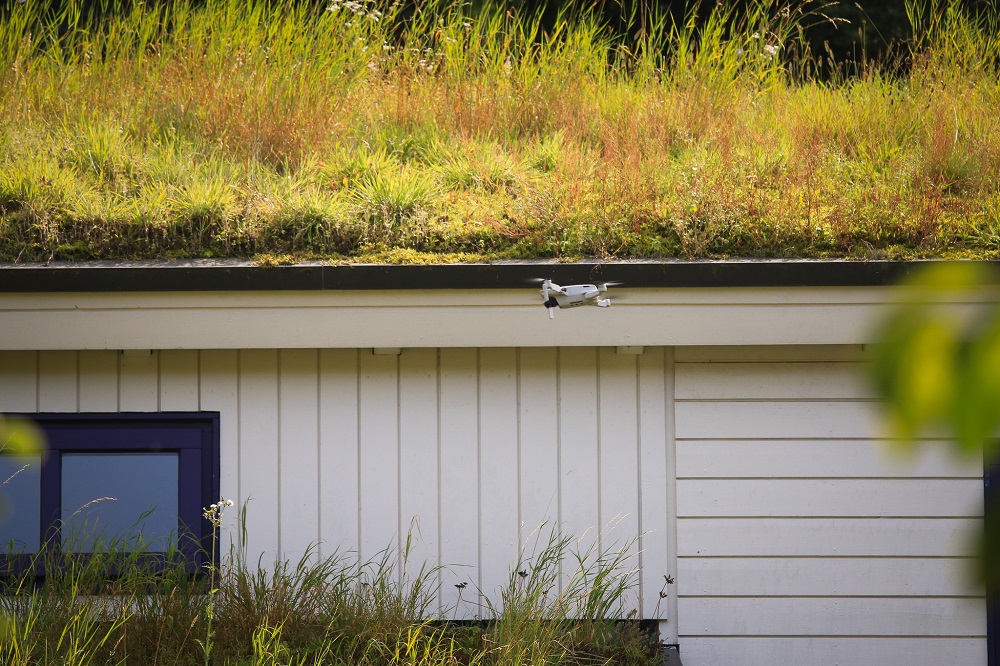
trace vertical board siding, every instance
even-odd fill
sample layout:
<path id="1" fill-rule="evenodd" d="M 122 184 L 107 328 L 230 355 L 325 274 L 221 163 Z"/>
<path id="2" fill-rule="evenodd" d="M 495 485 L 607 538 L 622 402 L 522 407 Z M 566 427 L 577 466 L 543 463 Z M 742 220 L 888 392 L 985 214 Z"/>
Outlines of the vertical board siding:
<path id="1" fill-rule="evenodd" d="M 439 376 L 440 460 L 440 562 L 447 567 L 442 571 L 441 588 L 444 606 L 457 605 L 452 617 L 469 619 L 481 616 L 477 590 L 481 589 L 478 561 L 479 541 L 479 471 L 477 369 L 478 365 L 477 349 L 441 349 L 440 354 Z"/>
<path id="2" fill-rule="evenodd" d="M 272 559 L 281 551 L 279 527 L 279 471 L 278 352 L 274 350 L 241 350 L 239 354 L 238 421 L 240 454 L 238 463 L 240 492 L 237 504 L 248 503 L 248 533 L 246 537 L 248 561 L 253 561 L 258 554 L 265 554 Z M 232 463 L 220 460 L 221 467 Z"/>
<path id="3" fill-rule="evenodd" d="M 319 534 L 318 403 L 318 355 L 316 350 L 295 349 L 280 351 L 279 412 L 280 475 L 279 480 L 280 514 L 279 519 L 282 555 L 289 558 L 297 558 L 307 551 L 318 546 Z"/>
<path id="4" fill-rule="evenodd" d="M 985 651 L 985 606 L 981 589 L 969 584 L 970 542 L 982 514 L 982 466 L 948 460 L 940 442 L 929 442 L 917 460 L 899 460 L 888 455 L 884 425 L 863 375 L 860 352 L 833 348 L 797 349 L 783 357 L 780 349 L 678 349 L 675 377 L 678 629 L 685 665 L 839 663 L 835 655 L 859 663 L 938 663 L 927 655 L 948 655 L 952 649 L 982 664 Z"/>
<path id="5" fill-rule="evenodd" d="M 500 590 L 506 582 L 518 554 L 520 525 L 519 520 L 518 373 L 517 368 L 518 350 L 510 348 L 480 350 L 479 399 L 480 423 L 480 474 L 481 482 L 480 509 L 480 570 L 483 594 L 489 598 L 497 609 L 501 609 Z"/>
<path id="6" fill-rule="evenodd" d="M 9 412 L 38 412 L 38 390 L 39 352 L 0 351 L 0 413 Z"/>
<path id="7" fill-rule="evenodd" d="M 79 351 L 79 389 L 78 404 L 81 412 L 114 412 L 119 410 L 118 388 L 119 380 L 119 353 L 115 351 L 95 350 L 93 351 Z M 192 379 L 197 387 L 198 377 L 194 375 Z"/>
<path id="8" fill-rule="evenodd" d="M 239 360 L 237 350 L 207 350 L 199 352 L 198 366 L 199 410 L 220 412 L 220 496 L 236 501 L 242 496 L 239 479 L 240 460 L 239 421 L 240 412 L 239 401 Z M 239 523 L 238 512 L 232 511 L 224 519 L 223 529 L 227 530 L 234 543 L 238 541 L 236 530 Z"/>
<path id="9" fill-rule="evenodd" d="M 399 430 L 400 474 L 399 499 L 402 528 L 408 543 L 407 573 L 415 573 L 423 562 L 439 562 L 439 496 L 440 490 L 438 444 L 438 352 L 434 349 L 413 349 L 401 354 L 399 361 L 400 426 Z"/>
<path id="10" fill-rule="evenodd" d="M 360 518 L 359 555 L 363 562 L 380 558 L 386 553 L 394 554 L 399 551 L 402 526 L 399 511 L 399 402 L 398 357 L 389 355 L 374 355 L 371 350 L 362 350 L 359 355 L 358 385 L 359 453 L 358 469 Z"/>
<path id="11" fill-rule="evenodd" d="M 435 613 L 458 618 L 482 617 L 500 606 L 500 591 L 518 568 L 526 568 L 554 533 L 572 537 L 571 550 L 589 553 L 631 545 L 627 567 L 637 568 L 641 558 L 648 568 L 624 611 L 641 608 L 643 616 L 667 617 L 658 593 L 673 565 L 669 515 L 672 496 L 667 407 L 672 368 L 664 349 L 651 348 L 641 355 L 618 355 L 613 348 L 404 349 L 399 356 L 374 354 L 372 350 L 301 349 L 36 352 L 6 352 L 0 355 L 0 408 L 10 411 L 216 411 L 220 413 L 221 494 L 247 506 L 247 558 L 297 558 L 313 546 L 322 556 L 338 552 L 369 561 L 388 554 L 391 567 L 403 567 L 396 553 L 408 552 L 407 572 L 413 576 L 423 563 L 444 565 Z M 238 511 L 226 517 L 224 542 L 240 543 Z M 573 573 L 574 557 L 564 560 L 561 585 Z"/>
<path id="12" fill-rule="evenodd" d="M 320 350 L 319 450 L 320 508 L 320 553 L 325 557 L 337 552 L 343 554 L 360 552 L 359 463 L 359 423 L 358 388 L 359 350 Z"/>

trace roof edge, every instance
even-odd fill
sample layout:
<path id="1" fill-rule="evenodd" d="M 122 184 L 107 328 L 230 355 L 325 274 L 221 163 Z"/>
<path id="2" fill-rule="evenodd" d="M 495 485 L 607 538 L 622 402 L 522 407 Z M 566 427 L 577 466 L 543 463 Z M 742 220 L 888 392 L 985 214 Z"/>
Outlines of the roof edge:
<path id="1" fill-rule="evenodd" d="M 551 261 L 498 262 L 494 263 L 414 265 L 304 263 L 290 266 L 262 267 L 245 260 L 203 260 L 123 262 L 55 262 L 47 264 L 0 264 L 0 293 L 61 292 L 265 291 L 494 289 L 521 288 L 530 281 L 546 277 L 560 284 L 618 281 L 631 288 L 816 287 L 885 286 L 896 283 L 921 267 L 941 260 L 878 261 L 752 259 L 748 260 L 703 261 L 695 260 L 560 263 Z M 984 265 L 1000 266 L 1000 262 L 982 261 Z"/>

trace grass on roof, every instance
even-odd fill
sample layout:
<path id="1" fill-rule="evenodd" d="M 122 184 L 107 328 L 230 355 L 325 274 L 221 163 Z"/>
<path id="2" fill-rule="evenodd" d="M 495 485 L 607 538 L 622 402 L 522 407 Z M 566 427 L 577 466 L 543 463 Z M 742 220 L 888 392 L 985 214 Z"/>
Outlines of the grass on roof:
<path id="1" fill-rule="evenodd" d="M 744 14 L 727 5 L 708 5 L 675 23 L 667 16 L 645 18 L 645 33 L 616 36 L 575 3 L 562 6 L 555 29 L 543 30 L 541 20 L 490 2 L 475 12 L 459 1 L 427 0 L 416 13 L 389 1 L 192 0 L 123 4 L 99 18 L 84 16 L 80 0 L 56 3 L 27 0 L 0 10 L 0 260 L 245 256 L 506 258 L 999 256 L 1000 242 L 1000 14 L 995 7 L 975 15 L 940 0 L 908 8 L 916 37 L 885 60 L 838 69 L 808 53 L 800 36 L 802 27 L 824 18 L 808 5 L 752 3 Z"/>

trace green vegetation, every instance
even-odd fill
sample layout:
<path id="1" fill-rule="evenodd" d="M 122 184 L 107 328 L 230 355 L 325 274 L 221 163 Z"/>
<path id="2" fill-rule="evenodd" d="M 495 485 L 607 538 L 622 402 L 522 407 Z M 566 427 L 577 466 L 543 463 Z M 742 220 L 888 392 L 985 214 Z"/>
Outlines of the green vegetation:
<path id="1" fill-rule="evenodd" d="M 134 544 L 112 543 L 93 555 L 47 554 L 35 559 L 49 573 L 42 584 L 29 572 L 0 578 L 0 660 L 11 666 L 113 664 L 169 665 L 342 666 L 578 666 L 589 665 L 654 666 L 659 663 L 657 639 L 623 616 L 623 601 L 633 593 L 637 572 L 630 567 L 636 551 L 634 541 L 617 550 L 576 552 L 571 539 L 553 533 L 547 544 L 512 568 L 509 583 L 494 602 L 482 596 L 483 623 L 455 623 L 453 610 L 435 619 L 439 596 L 447 606 L 458 607 L 463 589 L 442 590 L 438 568 L 423 566 L 415 574 L 408 570 L 407 546 L 402 553 L 387 549 L 366 562 L 347 552 L 321 558 L 312 549 L 296 562 L 281 562 L 267 569 L 245 560 L 238 547 L 223 565 L 203 576 L 191 577 L 189 568 L 169 554 L 154 561 L 135 552 Z M 477 591 L 464 589 L 466 605 L 476 605 Z M 221 521 L 221 508 L 211 508 L 205 518 Z"/>
<path id="2" fill-rule="evenodd" d="M 50 14 L 39 0 L 25 0 L 0 12 L 0 260 L 294 255 L 346 259 L 404 251 L 464 259 L 551 257 L 996 257 L 1000 250 L 1000 11 L 972 15 L 953 4 L 910 6 L 913 42 L 883 60 L 832 70 L 802 47 L 801 30 L 823 17 L 807 6 L 754 4 L 744 11 L 709 3 L 680 22 L 645 14 L 639 37 L 614 35 L 580 4 L 565 5 L 553 30 L 544 31 L 538 15 L 520 15 L 497 2 L 476 10 L 453 0 L 428 0 L 413 7 L 370 0 L 330 0 L 329 5 L 289 0 L 169 0 L 164 3 L 125 3 L 85 17 L 77 0 Z"/>

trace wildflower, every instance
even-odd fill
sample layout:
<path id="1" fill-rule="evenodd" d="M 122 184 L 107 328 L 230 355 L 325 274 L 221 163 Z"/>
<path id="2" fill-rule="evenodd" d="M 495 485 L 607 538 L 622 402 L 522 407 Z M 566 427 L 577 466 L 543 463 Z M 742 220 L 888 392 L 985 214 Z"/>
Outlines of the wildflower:
<path id="1" fill-rule="evenodd" d="M 778 45 L 774 45 L 768 44 L 763 47 L 764 52 L 770 56 L 774 56 L 777 54 L 780 47 Z"/>

